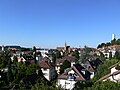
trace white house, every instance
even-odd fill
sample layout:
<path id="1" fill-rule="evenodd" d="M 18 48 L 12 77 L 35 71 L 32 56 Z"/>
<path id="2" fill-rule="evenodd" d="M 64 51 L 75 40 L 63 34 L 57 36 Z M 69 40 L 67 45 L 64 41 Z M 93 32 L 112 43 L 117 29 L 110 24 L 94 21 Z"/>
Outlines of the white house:
<path id="1" fill-rule="evenodd" d="M 87 72 L 86 71 L 80 64 L 76 64 L 76 65 L 71 67 L 71 68 L 66 69 L 64 73 L 63 74 L 58 76 L 58 85 L 57 83 L 58 87 L 60 87 L 64 89 L 71 90 L 75 87 L 75 83 L 78 81 L 85 81 L 90 79 L 90 74 L 91 73 Z"/>
<path id="2" fill-rule="evenodd" d="M 109 78 L 111 81 L 118 82 L 120 81 L 120 70 L 117 70 L 116 67 L 120 65 L 119 63 L 114 64 L 111 68 L 111 76 Z"/>
<path id="3" fill-rule="evenodd" d="M 83 66 L 91 73 L 90 77 L 91 79 L 96 75 L 94 74 L 98 71 L 97 70 L 95 66 L 95 61 L 91 61 L 87 60 L 84 65 L 83 63 Z M 94 63 L 94 64 L 93 65 L 93 63 Z"/>
<path id="4" fill-rule="evenodd" d="M 43 60 L 41 61 L 40 62 L 40 66 L 42 71 L 45 78 L 50 81 L 55 79 L 56 78 L 56 74 L 57 74 L 55 69 L 51 62 Z"/>
<path id="5" fill-rule="evenodd" d="M 47 54 L 49 53 L 49 49 L 38 49 L 35 51 L 40 52 L 41 52 L 42 57 L 48 57 Z"/>
<path id="6" fill-rule="evenodd" d="M 111 73 L 106 75 L 97 81 L 105 81 L 109 79 L 110 80 L 114 82 L 120 82 L 120 70 L 117 70 L 116 67 L 120 64 L 118 63 L 117 63 L 113 65 L 109 68 L 107 68 L 111 70 Z"/>
<path id="7" fill-rule="evenodd" d="M 110 51 L 112 53 L 112 57 L 114 57 L 116 51 L 120 52 L 120 45 L 112 45 L 114 46 L 110 46 L 97 49 L 104 54 L 108 59 L 109 57 Z"/>
<path id="8" fill-rule="evenodd" d="M 18 58 L 17 56 L 18 62 L 22 62 L 20 61 L 24 62 L 27 60 L 23 57 L 18 56 Z M 12 56 L 11 58 L 12 62 L 14 60 L 14 56 Z"/>

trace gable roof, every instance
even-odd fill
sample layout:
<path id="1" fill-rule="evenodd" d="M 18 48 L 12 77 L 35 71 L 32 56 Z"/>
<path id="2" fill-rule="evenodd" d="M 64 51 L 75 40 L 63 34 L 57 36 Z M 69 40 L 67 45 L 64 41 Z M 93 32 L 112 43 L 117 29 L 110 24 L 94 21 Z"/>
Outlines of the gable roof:
<path id="1" fill-rule="evenodd" d="M 86 64 L 85 68 L 86 67 L 88 71 L 95 72 L 96 70 L 96 68 L 92 62 L 88 60 L 87 62 L 86 60 L 85 66 Z"/>
<path id="2" fill-rule="evenodd" d="M 53 66 L 55 65 L 50 62 L 46 60 L 42 60 L 42 62 L 41 60 L 39 64 L 41 68 L 49 69 L 55 67 Z"/>
<path id="3" fill-rule="evenodd" d="M 109 67 L 108 69 L 111 69 L 115 67 L 120 64 L 119 62 Z"/>
<path id="4" fill-rule="evenodd" d="M 117 71 L 112 73 L 113 74 L 108 74 L 99 79 L 98 81 L 101 81 L 106 79 L 110 77 L 110 76 L 114 76 L 115 75 L 120 74 L 120 70 Z"/>
<path id="5" fill-rule="evenodd" d="M 80 71 L 82 70 L 77 70 L 79 69 L 75 67 L 77 66 L 72 66 L 72 67 L 66 70 L 62 75 L 58 76 L 58 79 L 68 79 L 69 75 L 68 74 L 69 71 L 74 70 L 74 72 L 79 76 L 75 76 L 75 80 L 78 80 L 76 81 L 80 80 L 84 81 L 88 79 L 85 78 L 85 75 Z"/>
<path id="6" fill-rule="evenodd" d="M 70 62 L 75 62 L 76 58 L 73 56 L 67 56 L 63 57 L 64 61 L 65 59 L 68 60 Z"/>
<path id="7" fill-rule="evenodd" d="M 73 56 L 64 56 L 64 57 L 57 59 L 56 60 L 56 64 L 58 64 L 62 63 L 66 60 L 68 60 L 70 62 L 75 62 L 76 58 Z"/>

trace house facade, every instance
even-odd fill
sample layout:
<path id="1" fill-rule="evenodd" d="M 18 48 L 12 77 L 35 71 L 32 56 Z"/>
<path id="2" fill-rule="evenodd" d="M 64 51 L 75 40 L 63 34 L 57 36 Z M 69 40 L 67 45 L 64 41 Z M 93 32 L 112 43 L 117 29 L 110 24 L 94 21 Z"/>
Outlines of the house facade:
<path id="1" fill-rule="evenodd" d="M 60 87 L 64 89 L 71 90 L 75 87 L 75 83 L 78 81 L 83 81 L 90 80 L 90 75 L 89 71 L 88 71 L 83 67 L 79 64 L 77 64 L 75 65 L 70 68 L 66 69 L 64 73 L 63 74 L 58 76 L 58 87 Z"/>
<path id="2" fill-rule="evenodd" d="M 45 78 L 50 81 L 55 79 L 57 74 L 55 69 L 54 66 L 53 64 L 52 66 L 52 63 L 48 61 L 44 60 L 42 60 L 39 65 L 40 65 L 42 71 Z"/>
<path id="3" fill-rule="evenodd" d="M 42 48 L 44 49 L 39 48 L 35 51 L 38 52 L 40 52 L 43 58 L 44 57 L 48 57 L 47 53 L 48 54 L 49 53 L 49 49 Z"/>

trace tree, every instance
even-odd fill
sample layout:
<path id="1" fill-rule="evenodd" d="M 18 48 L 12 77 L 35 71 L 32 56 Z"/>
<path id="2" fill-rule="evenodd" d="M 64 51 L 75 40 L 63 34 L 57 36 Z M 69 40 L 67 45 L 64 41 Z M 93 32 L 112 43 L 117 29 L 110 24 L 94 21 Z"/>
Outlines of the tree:
<path id="1" fill-rule="evenodd" d="M 97 49 L 100 48 L 102 48 L 100 43 L 97 47 Z"/>
<path id="2" fill-rule="evenodd" d="M 30 51 L 30 48 L 24 48 L 24 47 L 19 50 L 23 51 Z"/>
<path id="3" fill-rule="evenodd" d="M 18 60 L 17 56 L 14 56 L 13 58 L 13 62 L 16 63 L 18 62 Z"/>
<path id="4" fill-rule="evenodd" d="M 109 52 L 109 58 L 111 61 L 112 57 L 112 52 Z"/>
<path id="5" fill-rule="evenodd" d="M 92 49 L 86 46 L 85 46 L 83 50 L 83 52 L 81 52 L 81 54 L 80 59 L 79 59 L 81 63 L 85 63 L 86 61 L 87 60 L 92 58 L 94 56 L 90 55 L 90 53 L 92 50 Z"/>
<path id="6" fill-rule="evenodd" d="M 67 68 L 71 67 L 71 63 L 67 60 L 66 60 L 62 63 L 64 64 L 60 66 L 60 73 L 62 74 L 66 68 Z"/>
<path id="7" fill-rule="evenodd" d="M 8 51 L 6 51 L 0 54 L 0 68 L 4 68 L 7 67 L 8 63 L 8 58 L 9 60 L 8 53 L 9 55 Z"/>
<path id="8" fill-rule="evenodd" d="M 57 50 L 56 51 L 56 58 L 61 58 L 62 56 L 61 57 L 61 52 Z"/>
<path id="9" fill-rule="evenodd" d="M 107 45 L 105 43 L 101 43 L 101 47 L 105 47 Z"/>
<path id="10" fill-rule="evenodd" d="M 56 56 L 53 52 L 52 54 L 52 60 L 55 65 L 56 62 Z"/>
<path id="11" fill-rule="evenodd" d="M 92 87 L 93 83 L 92 81 L 77 81 L 79 82 L 75 83 L 75 88 L 74 86 L 73 90 L 83 90 L 83 89 L 88 87 Z"/>
<path id="12" fill-rule="evenodd" d="M 115 45 L 116 43 L 116 39 L 112 40 L 111 41 L 111 45 Z"/>
<path id="13" fill-rule="evenodd" d="M 108 60 L 104 61 L 104 63 L 99 65 L 99 67 L 97 69 L 98 72 L 96 74 L 93 79 L 93 81 L 97 81 L 98 80 L 102 77 L 110 73 L 110 69 L 109 71 L 108 68 L 118 62 L 118 60 L 116 60 L 110 59 L 112 60 Z"/>
<path id="14" fill-rule="evenodd" d="M 35 63 L 37 63 L 36 58 L 36 47 L 35 46 L 33 47 L 34 57 Z"/>
<path id="15" fill-rule="evenodd" d="M 101 60 L 105 60 L 105 56 L 101 51 L 100 53 L 100 58 Z"/>
<path id="16" fill-rule="evenodd" d="M 61 89 L 56 88 L 56 85 L 49 85 L 51 86 L 47 85 L 47 84 L 42 78 L 40 80 L 39 78 L 36 84 L 32 86 L 31 90 L 63 90 Z"/>
<path id="17" fill-rule="evenodd" d="M 78 62 L 78 61 L 80 57 L 79 58 L 79 54 L 78 50 L 74 50 L 76 51 L 72 52 L 72 56 L 75 56 L 76 60 L 77 64 Z"/>
<path id="18" fill-rule="evenodd" d="M 120 70 L 120 65 L 118 64 L 115 68 L 116 70 Z"/>
<path id="19" fill-rule="evenodd" d="M 29 75 L 33 73 L 36 73 L 36 70 L 39 69 L 38 65 L 36 64 L 31 64 L 27 67 L 29 68 L 26 68 L 26 75 Z"/>
<path id="20" fill-rule="evenodd" d="M 110 46 L 111 44 L 112 43 L 108 42 L 107 41 L 106 46 Z"/>
<path id="21" fill-rule="evenodd" d="M 120 83 L 113 82 L 109 80 L 103 82 L 101 82 L 103 81 L 95 83 L 92 87 L 84 88 L 84 90 L 120 90 Z"/>
<path id="22" fill-rule="evenodd" d="M 9 59 L 8 62 L 8 69 L 7 76 L 8 82 L 12 82 L 13 78 L 13 76 L 11 66 L 11 59 Z"/>
<path id="23" fill-rule="evenodd" d="M 116 42 L 117 45 L 120 45 L 120 40 L 119 38 Z"/>
<path id="24" fill-rule="evenodd" d="M 114 57 L 114 58 L 119 60 L 120 58 L 120 53 L 117 51 L 116 50 Z"/>

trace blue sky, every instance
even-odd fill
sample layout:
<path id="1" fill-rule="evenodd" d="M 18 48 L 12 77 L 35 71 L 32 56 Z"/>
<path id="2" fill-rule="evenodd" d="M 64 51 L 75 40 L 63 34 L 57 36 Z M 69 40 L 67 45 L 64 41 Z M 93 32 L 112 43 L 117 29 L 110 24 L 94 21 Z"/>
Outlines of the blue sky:
<path id="1" fill-rule="evenodd" d="M 120 28 L 120 0 L 0 0 L 0 45 L 4 44 L 5 45 L 19 45 L 29 47 L 36 46 L 43 47 L 54 48 L 58 46 L 63 46 L 65 42 L 65 41 L 72 47 L 76 47 L 80 46 L 82 47 L 85 45 L 92 47 L 96 47 L 99 43 L 104 42 L 110 41 L 111 39 L 111 35 L 112 33 L 116 34 L 117 38 L 120 38 L 120 32 L 119 34 Z"/>

